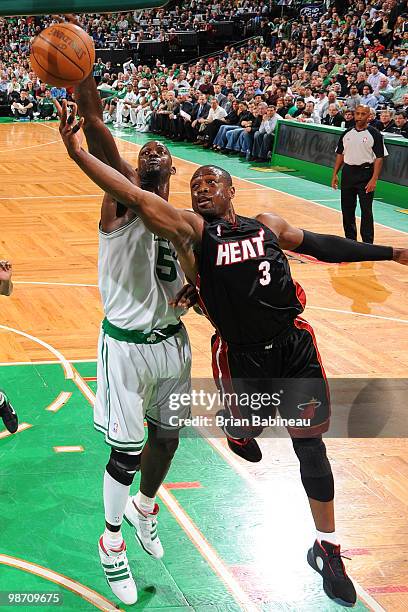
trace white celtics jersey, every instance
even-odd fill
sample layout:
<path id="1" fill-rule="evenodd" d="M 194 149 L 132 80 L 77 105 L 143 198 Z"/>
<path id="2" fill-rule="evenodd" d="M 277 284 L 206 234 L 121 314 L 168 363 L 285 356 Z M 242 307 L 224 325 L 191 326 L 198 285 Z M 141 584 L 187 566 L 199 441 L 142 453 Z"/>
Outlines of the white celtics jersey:
<path id="1" fill-rule="evenodd" d="M 167 303 L 182 289 L 184 277 L 173 246 L 166 240 L 156 236 L 148 230 L 140 219 L 136 217 L 123 227 L 109 233 L 99 230 L 99 286 L 105 315 L 109 322 L 120 328 L 135 330 L 147 333 L 154 329 L 158 329 L 177 324 L 184 309 L 175 309 Z"/>

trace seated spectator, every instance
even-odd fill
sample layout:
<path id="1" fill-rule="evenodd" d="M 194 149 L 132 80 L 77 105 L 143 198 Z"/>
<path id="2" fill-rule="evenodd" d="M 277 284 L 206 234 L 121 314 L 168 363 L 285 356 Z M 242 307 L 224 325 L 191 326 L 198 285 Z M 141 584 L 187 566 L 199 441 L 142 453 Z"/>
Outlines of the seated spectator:
<path id="1" fill-rule="evenodd" d="M 298 99 L 297 97 L 295 104 L 289 109 L 287 115 L 284 117 L 287 119 L 294 119 L 300 115 L 302 114 L 305 109 L 305 103 L 304 99 L 299 97 Z"/>
<path id="2" fill-rule="evenodd" d="M 395 129 L 395 123 L 393 119 L 394 113 L 394 111 L 389 109 L 384 109 L 386 110 L 381 111 L 380 116 L 381 127 L 379 128 L 381 132 L 385 132 L 390 131 L 391 133 L 394 127 Z"/>
<path id="3" fill-rule="evenodd" d="M 171 131 L 173 139 L 179 141 L 187 140 L 186 124 L 191 124 L 191 118 L 193 113 L 194 105 L 188 91 L 184 91 L 180 89 L 178 97 L 178 106 L 174 111 L 174 117 L 172 121 Z"/>
<path id="4" fill-rule="evenodd" d="M 213 97 L 210 104 L 211 107 L 207 118 L 203 120 L 199 129 L 198 139 L 202 144 L 206 144 L 208 139 L 208 134 L 207 129 L 211 123 L 215 120 L 222 120 L 226 118 L 227 113 L 225 109 L 220 105 L 215 97 Z"/>
<path id="5" fill-rule="evenodd" d="M 11 109 L 13 116 L 17 119 L 22 120 L 26 120 L 31 121 L 33 118 L 33 103 L 29 99 L 27 90 L 21 90 L 19 98 L 13 101 L 11 105 Z"/>
<path id="6" fill-rule="evenodd" d="M 238 122 L 238 114 L 239 102 L 234 99 L 231 103 L 231 108 L 225 118 L 212 121 L 206 128 L 206 143 L 203 148 L 208 148 L 212 147 L 215 138 L 221 125 L 236 125 Z"/>
<path id="7" fill-rule="evenodd" d="M 207 119 L 210 109 L 210 105 L 207 101 L 207 96 L 201 93 L 199 94 L 197 102 L 194 106 L 191 118 L 191 120 L 186 122 L 185 126 L 185 130 L 187 138 L 191 143 L 197 140 L 198 133 L 202 123 Z"/>
<path id="8" fill-rule="evenodd" d="M 115 120 L 116 120 L 117 114 L 116 110 L 118 102 L 120 102 L 125 96 L 127 92 L 124 83 L 121 81 L 117 83 L 117 87 L 112 89 L 112 95 L 106 98 L 105 98 L 104 121 L 106 123 L 110 123 Z"/>
<path id="9" fill-rule="evenodd" d="M 341 126 L 347 129 L 353 128 L 355 125 L 354 115 L 354 111 L 347 108 L 344 112 L 344 119 Z M 374 110 L 374 114 L 375 116 L 375 112 Z"/>
<path id="10" fill-rule="evenodd" d="M 277 113 L 275 107 L 269 106 L 264 115 L 259 129 L 254 133 L 254 141 L 251 153 L 250 161 L 257 161 L 262 162 L 267 161 L 271 155 L 273 144 L 274 134 L 277 122 L 282 118 Z"/>
<path id="11" fill-rule="evenodd" d="M 318 91 L 318 96 L 315 105 L 315 111 L 319 116 L 321 120 L 322 121 L 327 114 L 328 107 L 329 103 L 326 93 L 324 89 L 322 89 Z"/>
<path id="12" fill-rule="evenodd" d="M 345 97 L 344 105 L 346 109 L 350 110 L 354 113 L 357 106 L 361 104 L 361 97 L 359 93 L 358 94 L 358 89 L 356 84 L 352 84 L 349 88 L 349 95 Z M 364 86 L 363 88 L 363 96 L 364 94 Z"/>
<path id="13" fill-rule="evenodd" d="M 116 121 L 114 124 L 115 127 L 132 126 L 136 126 L 136 118 L 135 111 L 138 106 L 139 98 L 138 91 L 134 91 L 132 83 L 126 86 L 126 93 L 122 100 L 118 100 L 116 108 Z"/>
<path id="14" fill-rule="evenodd" d="M 321 123 L 324 125 L 334 126 L 337 127 L 341 127 L 344 119 L 338 108 L 336 104 L 332 103 L 333 104 L 329 104 L 328 113 Z"/>
<path id="15" fill-rule="evenodd" d="M 51 91 L 46 88 L 44 96 L 39 97 L 37 104 L 38 105 L 39 117 L 41 119 L 48 120 L 53 119 L 57 117 L 57 110 L 53 100 L 51 96 Z"/>
<path id="16" fill-rule="evenodd" d="M 379 119 L 377 119 L 377 114 L 375 110 L 376 109 L 370 108 L 370 116 L 369 125 L 370 125 L 378 130 L 381 130 L 382 125 Z"/>
<path id="17" fill-rule="evenodd" d="M 373 94 L 373 89 L 371 85 L 368 84 L 363 87 L 363 94 L 361 97 L 361 104 L 368 106 L 372 108 L 376 109 L 378 105 L 378 101 L 377 97 Z"/>
<path id="18" fill-rule="evenodd" d="M 245 156 L 247 160 L 250 158 L 255 134 L 259 129 L 266 114 L 268 107 L 265 102 L 260 102 L 252 111 L 254 118 L 250 126 L 249 125 L 244 128 L 239 135 L 238 139 L 235 139 L 235 143 L 232 144 L 232 150 L 239 153 L 241 156 Z M 231 131 L 227 138 L 227 149 L 228 147 L 228 139 L 231 135 Z"/>
<path id="19" fill-rule="evenodd" d="M 237 120 L 235 124 L 227 124 L 221 125 L 214 139 L 213 146 L 214 150 L 221 150 L 225 148 L 227 140 L 226 140 L 228 132 L 241 127 L 241 121 L 249 120 L 250 116 L 248 109 L 248 105 L 245 101 L 240 101 L 238 106 L 237 113 Z"/>
<path id="20" fill-rule="evenodd" d="M 403 106 L 403 99 L 404 95 L 408 93 L 408 78 L 406 74 L 402 74 L 399 80 L 399 85 L 393 89 L 393 94 L 387 99 L 396 107 Z"/>
<path id="21" fill-rule="evenodd" d="M 316 124 L 321 124 L 320 116 L 316 113 L 314 108 L 315 106 L 314 102 L 310 101 L 306 103 L 306 104 L 304 109 L 302 113 L 296 117 L 296 121 L 303 123 Z"/>
<path id="22" fill-rule="evenodd" d="M 408 125 L 407 116 L 404 111 L 397 111 L 394 117 L 395 127 L 387 130 L 387 132 L 401 135 L 405 138 L 408 138 Z"/>

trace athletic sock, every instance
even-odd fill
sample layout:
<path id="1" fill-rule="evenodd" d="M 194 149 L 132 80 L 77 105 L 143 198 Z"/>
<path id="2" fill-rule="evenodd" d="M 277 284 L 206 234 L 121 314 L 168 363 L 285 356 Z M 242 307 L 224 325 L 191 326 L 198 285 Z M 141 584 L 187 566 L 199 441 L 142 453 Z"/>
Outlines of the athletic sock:
<path id="1" fill-rule="evenodd" d="M 139 490 L 135 497 L 135 503 L 140 510 L 145 513 L 148 514 L 153 512 L 155 504 L 155 497 L 151 498 L 145 495 Z"/>
<path id="2" fill-rule="evenodd" d="M 326 541 L 332 544 L 336 545 L 338 544 L 337 535 L 335 531 L 333 532 L 322 532 L 318 530 L 316 530 L 316 537 L 319 542 Z"/>
<path id="3" fill-rule="evenodd" d="M 123 537 L 121 531 L 113 532 L 105 528 L 103 536 L 103 544 L 105 548 L 114 551 L 119 551 L 123 542 Z"/>
<path id="4" fill-rule="evenodd" d="M 108 524 L 115 526 L 120 526 L 122 523 L 124 513 L 130 490 L 130 486 L 124 485 L 112 478 L 106 470 L 104 474 L 103 494 L 105 513 L 105 519 Z"/>

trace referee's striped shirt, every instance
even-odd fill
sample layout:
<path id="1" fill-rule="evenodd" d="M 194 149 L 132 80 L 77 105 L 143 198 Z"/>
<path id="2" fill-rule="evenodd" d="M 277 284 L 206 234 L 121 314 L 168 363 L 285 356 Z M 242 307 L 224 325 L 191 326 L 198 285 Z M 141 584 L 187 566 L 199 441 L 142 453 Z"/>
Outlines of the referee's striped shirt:
<path id="1" fill-rule="evenodd" d="M 345 131 L 340 138 L 335 153 L 344 155 L 344 164 L 351 165 L 359 166 L 365 164 L 372 164 L 376 158 L 383 158 L 389 155 L 384 143 L 384 139 L 382 134 L 374 127 L 369 125 L 363 130 L 358 130 L 353 127 Z"/>

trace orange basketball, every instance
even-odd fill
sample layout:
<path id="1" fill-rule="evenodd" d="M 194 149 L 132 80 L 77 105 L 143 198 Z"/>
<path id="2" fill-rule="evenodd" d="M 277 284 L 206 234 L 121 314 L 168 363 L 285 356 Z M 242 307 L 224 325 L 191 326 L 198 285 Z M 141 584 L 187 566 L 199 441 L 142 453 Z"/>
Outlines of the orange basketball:
<path id="1" fill-rule="evenodd" d="M 32 68 L 39 78 L 47 84 L 58 86 L 71 86 L 80 82 L 88 76 L 93 68 L 95 57 L 95 50 L 93 40 L 78 26 L 71 23 L 60 23 L 51 26 L 42 31 L 34 40 L 31 46 L 31 53 L 30 57 Z"/>

